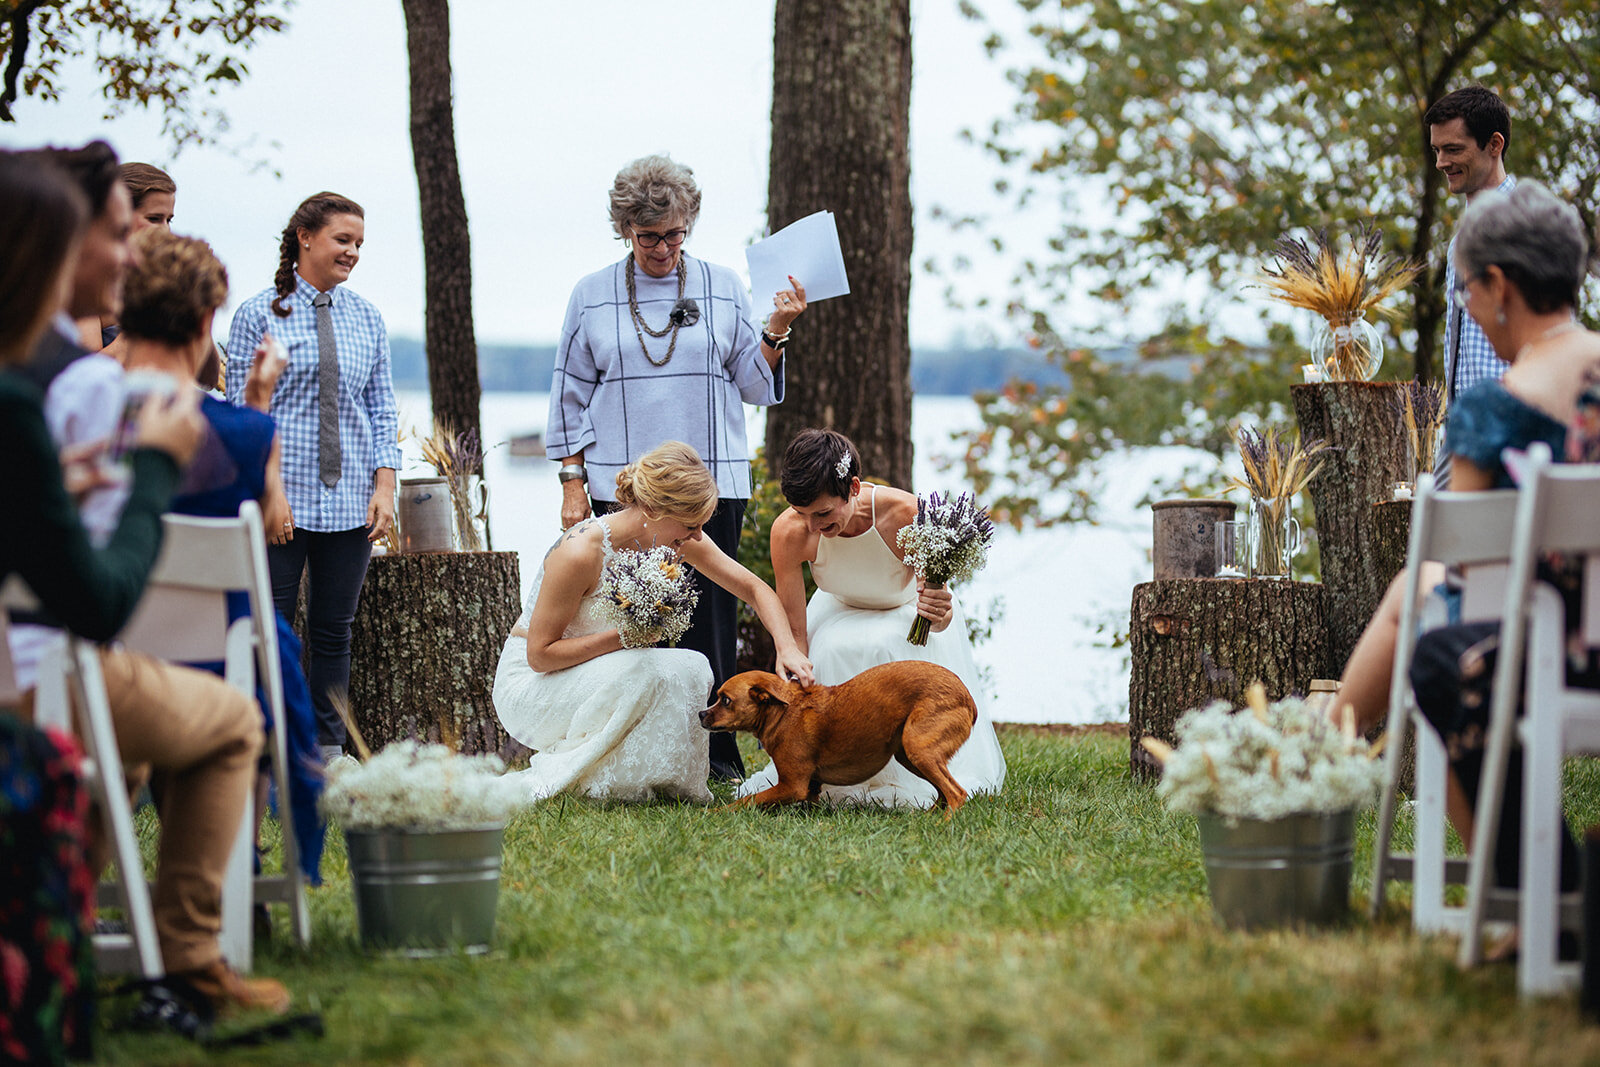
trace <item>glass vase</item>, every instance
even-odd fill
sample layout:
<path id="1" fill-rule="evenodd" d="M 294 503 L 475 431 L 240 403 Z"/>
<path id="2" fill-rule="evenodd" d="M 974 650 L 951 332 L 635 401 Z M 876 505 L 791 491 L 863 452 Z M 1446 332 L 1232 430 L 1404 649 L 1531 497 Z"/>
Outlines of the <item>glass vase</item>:
<path id="1" fill-rule="evenodd" d="M 1343 315 L 1319 321 L 1312 336 L 1310 350 L 1314 365 L 1322 369 L 1323 381 L 1369 381 L 1375 376 L 1382 362 L 1384 351 L 1381 335 L 1372 323 L 1360 315 Z"/>
<path id="2" fill-rule="evenodd" d="M 1252 498 L 1249 507 L 1249 532 L 1247 540 L 1251 565 L 1250 576 L 1260 578 L 1290 578 L 1292 570 L 1292 558 L 1301 546 L 1301 533 L 1299 524 L 1292 514 L 1292 496 L 1269 498 Z"/>

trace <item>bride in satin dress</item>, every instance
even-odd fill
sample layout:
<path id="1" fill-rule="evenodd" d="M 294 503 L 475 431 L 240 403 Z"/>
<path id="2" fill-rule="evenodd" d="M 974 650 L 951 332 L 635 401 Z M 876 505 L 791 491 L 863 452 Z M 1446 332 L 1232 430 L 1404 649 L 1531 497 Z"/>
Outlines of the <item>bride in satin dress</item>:
<path id="1" fill-rule="evenodd" d="M 952 774 L 969 794 L 997 793 L 1005 780 L 1006 766 L 978 679 L 964 618 L 950 590 L 922 589 L 897 547 L 897 532 L 916 518 L 917 498 L 904 490 L 861 483 L 858 452 L 847 437 L 831 430 L 803 430 L 786 449 L 781 476 L 782 491 L 791 506 L 772 523 L 770 542 L 776 585 L 796 645 L 811 659 L 818 684 L 836 685 L 875 665 L 902 660 L 922 660 L 946 666 L 962 680 L 978 705 L 978 717 L 970 737 L 949 764 Z M 876 776 L 857 786 L 823 786 L 821 797 L 837 802 L 932 807 L 938 798 L 933 786 L 893 760 Z M 906 637 L 917 614 L 930 618 L 933 631 L 926 646 L 912 645 Z M 770 765 L 740 786 L 738 796 L 748 795 L 773 785 L 777 776 Z M 809 564 L 817 590 L 807 605 L 801 564 Z"/>
<path id="2" fill-rule="evenodd" d="M 698 720 L 713 682 L 710 664 L 697 650 L 659 647 L 626 648 L 595 595 L 605 562 L 615 554 L 669 544 L 699 573 L 752 605 L 776 640 L 776 671 L 807 685 L 813 680 L 810 663 L 790 635 L 781 603 L 772 589 L 702 535 L 701 528 L 717 505 L 717 485 L 694 448 L 668 441 L 619 473 L 616 496 L 620 509 L 569 528 L 549 550 L 535 578 L 523 612 L 504 644 L 493 687 L 495 711 L 510 735 L 535 751 L 528 768 L 508 775 L 538 800 L 566 790 L 594 797 L 632 801 L 666 797 L 710 802 L 708 739 Z"/>

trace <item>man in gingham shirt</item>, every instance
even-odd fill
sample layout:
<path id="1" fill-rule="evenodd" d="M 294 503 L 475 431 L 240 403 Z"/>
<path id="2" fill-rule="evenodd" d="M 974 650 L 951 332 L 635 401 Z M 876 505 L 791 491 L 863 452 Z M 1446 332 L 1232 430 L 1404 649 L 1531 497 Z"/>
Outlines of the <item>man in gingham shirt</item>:
<path id="1" fill-rule="evenodd" d="M 1495 93 L 1478 85 L 1454 91 L 1433 104 L 1424 117 L 1437 167 L 1445 176 L 1450 191 L 1470 200 L 1488 189 L 1510 190 L 1516 181 L 1504 171 L 1503 156 L 1510 137 L 1510 111 Z M 1501 378 L 1508 366 L 1497 357 L 1480 327 L 1465 311 L 1461 291 L 1465 283 L 1455 275 L 1453 236 L 1446 254 L 1445 384 L 1447 405 L 1479 382 Z M 1438 488 L 1449 488 L 1450 458 L 1448 448 L 1440 448 L 1435 472 Z"/>

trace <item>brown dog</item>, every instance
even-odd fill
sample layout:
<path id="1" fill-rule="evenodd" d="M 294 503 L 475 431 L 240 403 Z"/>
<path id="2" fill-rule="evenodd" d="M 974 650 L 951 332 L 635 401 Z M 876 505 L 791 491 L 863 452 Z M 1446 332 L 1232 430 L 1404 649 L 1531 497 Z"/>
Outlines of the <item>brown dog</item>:
<path id="1" fill-rule="evenodd" d="M 719 688 L 716 702 L 700 714 L 701 724 L 710 731 L 752 731 L 770 756 L 779 778 L 773 787 L 735 801 L 736 805 L 789 803 L 818 800 L 821 785 L 851 785 L 866 781 L 885 767 L 891 757 L 935 787 L 943 805 L 952 813 L 966 802 L 967 793 L 949 773 L 948 763 L 969 736 L 978 714 L 972 697 L 957 675 L 942 666 L 920 661 L 901 661 L 872 667 L 841 685 L 803 687 L 769 672 L 749 671 L 731 678 Z"/>

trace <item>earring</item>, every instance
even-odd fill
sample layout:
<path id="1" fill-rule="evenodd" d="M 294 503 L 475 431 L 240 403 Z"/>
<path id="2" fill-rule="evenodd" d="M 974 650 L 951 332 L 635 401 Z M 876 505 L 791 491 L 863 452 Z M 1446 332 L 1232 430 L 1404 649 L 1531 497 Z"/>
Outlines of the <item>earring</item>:
<path id="1" fill-rule="evenodd" d="M 1496 309 L 1495 316 L 1495 323 L 1500 326 L 1505 326 L 1508 320 L 1503 307 Z"/>

